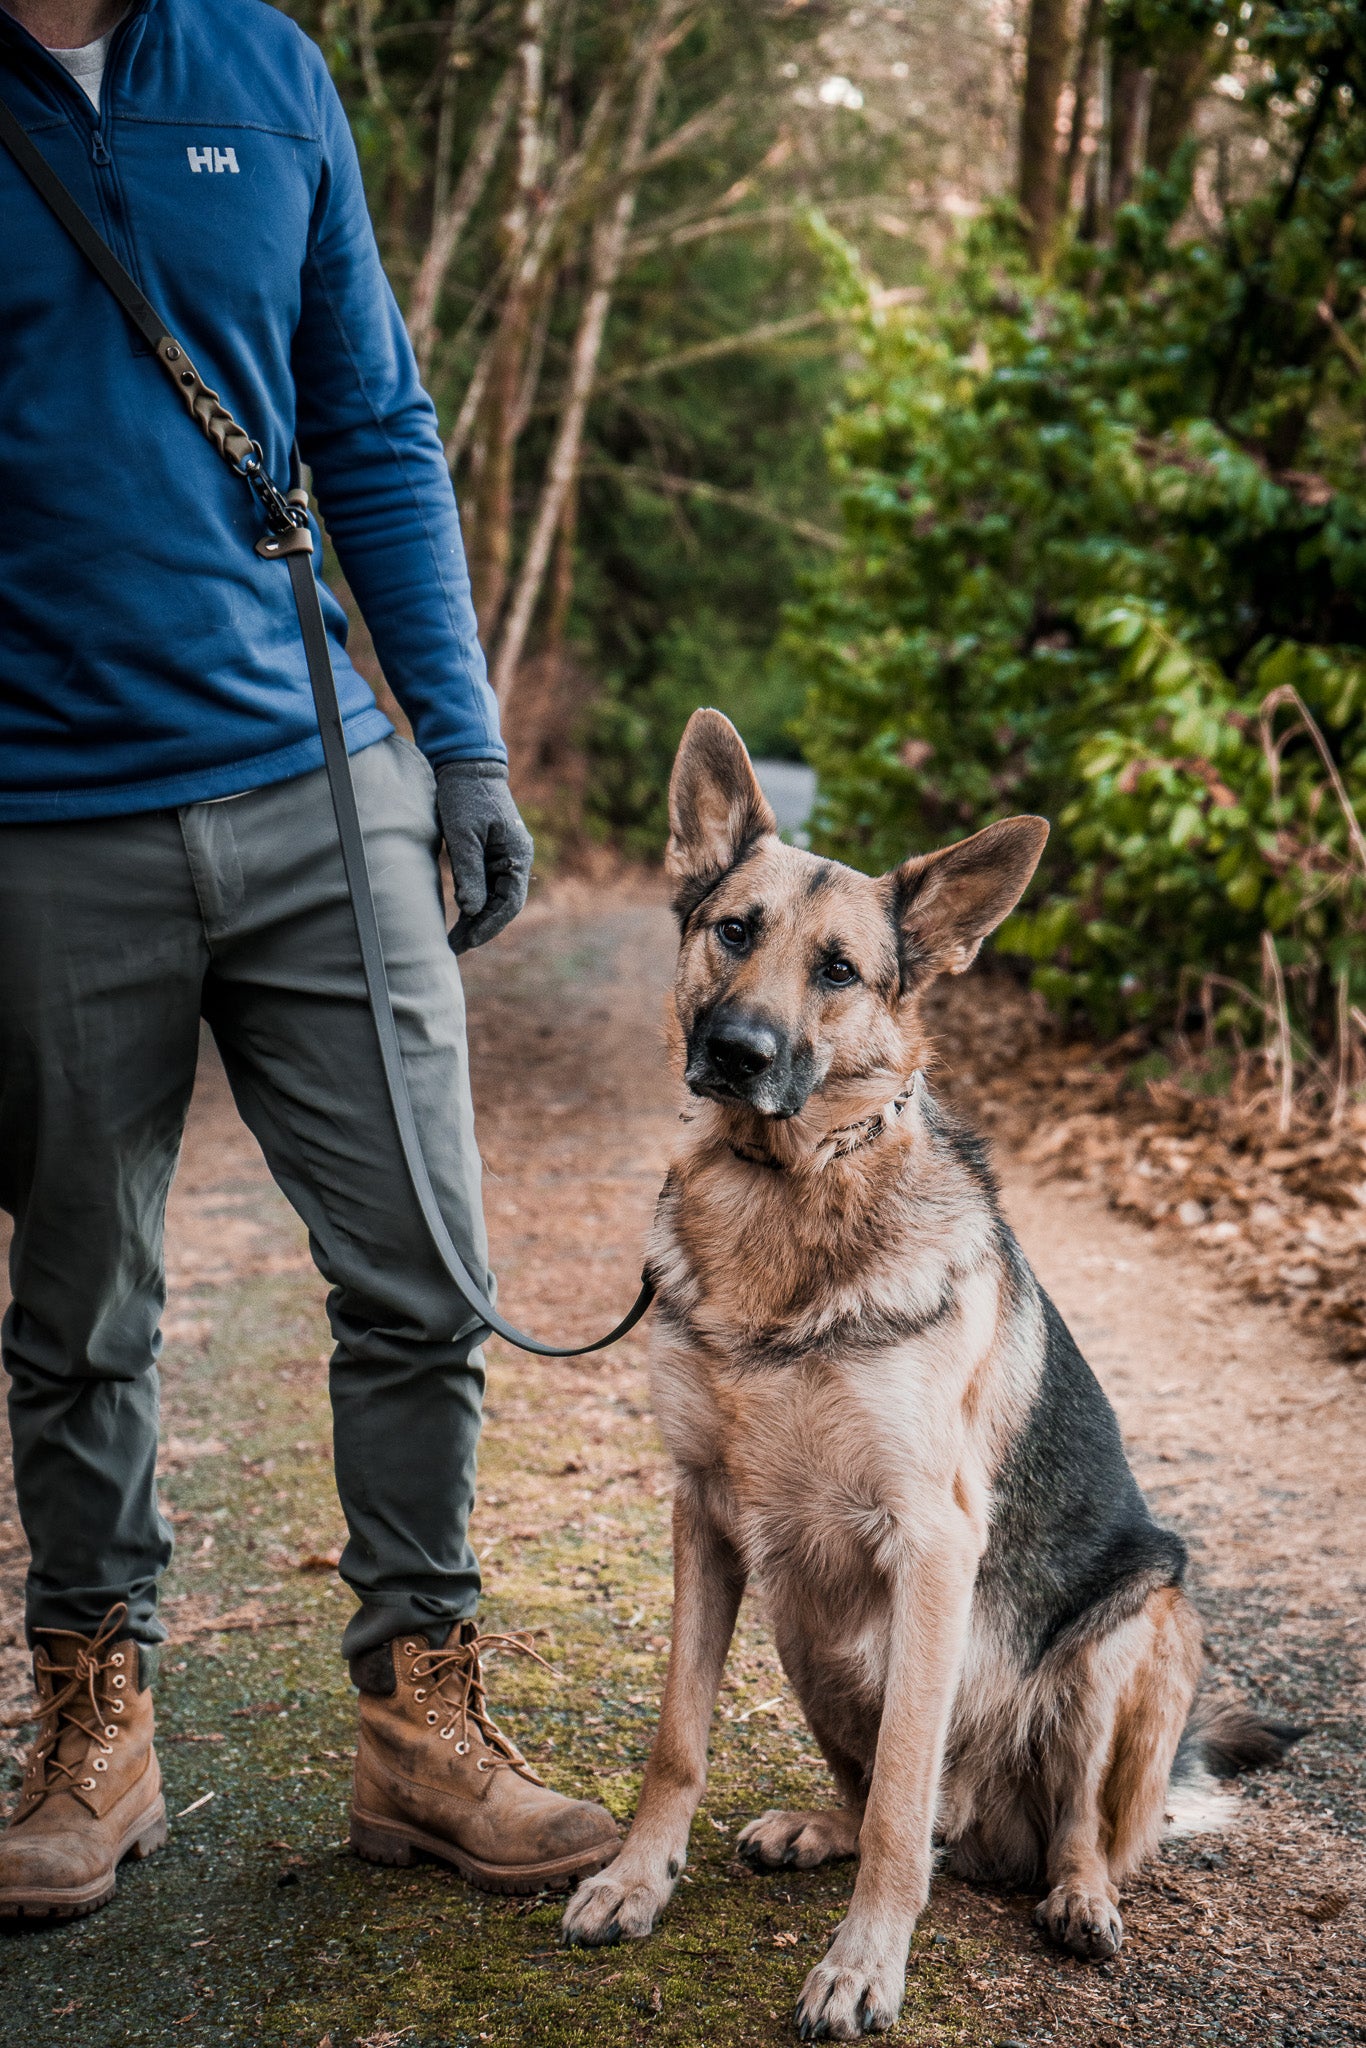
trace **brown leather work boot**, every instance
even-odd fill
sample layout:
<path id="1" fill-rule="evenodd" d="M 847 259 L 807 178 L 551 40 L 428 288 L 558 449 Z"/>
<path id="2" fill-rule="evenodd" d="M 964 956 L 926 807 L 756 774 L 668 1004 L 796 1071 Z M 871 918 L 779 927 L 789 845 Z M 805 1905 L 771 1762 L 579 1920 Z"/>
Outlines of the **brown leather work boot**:
<path id="1" fill-rule="evenodd" d="M 27 1757 L 19 1802 L 0 1839 L 0 1918 L 69 1918 L 89 1914 L 113 1898 L 117 1866 L 126 1855 L 144 1858 L 167 1841 L 167 1826 L 160 1771 L 153 1747 L 152 1689 L 140 1686 L 138 1644 L 116 1635 L 128 1612 L 121 1604 L 112 1609 L 93 1638 L 62 1631 L 45 1631 L 33 1659 L 40 1731 Z"/>
<path id="2" fill-rule="evenodd" d="M 374 1862 L 408 1866 L 421 1851 L 451 1863 L 473 1884 L 488 1891 L 519 1894 L 562 1888 L 604 1867 L 619 1853 L 619 1834 L 612 1818 L 599 1804 L 567 1798 L 546 1787 L 494 1720 L 487 1705 L 480 1650 L 509 1649 L 536 1655 L 515 1637 L 479 1637 L 474 1623 L 458 1624 L 445 1647 L 432 1648 L 422 1633 L 409 1634 L 352 1661 L 352 1674 L 361 1691 L 350 1842 L 359 1855 Z"/>

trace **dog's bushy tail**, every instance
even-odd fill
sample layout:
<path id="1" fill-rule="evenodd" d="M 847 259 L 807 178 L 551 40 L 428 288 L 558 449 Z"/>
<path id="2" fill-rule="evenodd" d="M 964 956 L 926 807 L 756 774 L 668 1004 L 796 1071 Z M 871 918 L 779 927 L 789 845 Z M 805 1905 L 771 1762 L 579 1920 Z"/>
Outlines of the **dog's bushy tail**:
<path id="1" fill-rule="evenodd" d="M 1280 1763 L 1293 1745 L 1309 1732 L 1306 1727 L 1261 1717 L 1240 1702 L 1203 1695 L 1196 1700 L 1182 1736 L 1173 1765 L 1173 1782 L 1188 1781 L 1203 1770 L 1219 1780 Z"/>

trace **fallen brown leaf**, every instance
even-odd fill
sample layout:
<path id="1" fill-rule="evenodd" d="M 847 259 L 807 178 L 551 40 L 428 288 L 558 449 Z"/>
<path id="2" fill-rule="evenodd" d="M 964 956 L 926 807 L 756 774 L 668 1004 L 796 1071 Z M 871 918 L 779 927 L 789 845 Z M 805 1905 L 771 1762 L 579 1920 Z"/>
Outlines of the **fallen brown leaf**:
<path id="1" fill-rule="evenodd" d="M 1340 1890 L 1327 1890 L 1313 1903 L 1300 1909 L 1305 1917 L 1318 1924 L 1323 1924 L 1340 1918 L 1346 1911 L 1351 1903 L 1350 1894 Z"/>

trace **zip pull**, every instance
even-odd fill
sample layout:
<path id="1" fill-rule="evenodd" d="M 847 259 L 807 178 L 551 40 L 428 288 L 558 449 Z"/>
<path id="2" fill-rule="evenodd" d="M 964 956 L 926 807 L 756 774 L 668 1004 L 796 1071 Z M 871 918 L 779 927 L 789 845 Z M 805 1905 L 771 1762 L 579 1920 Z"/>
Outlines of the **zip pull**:
<path id="1" fill-rule="evenodd" d="M 97 128 L 92 131 L 92 141 L 91 152 L 93 162 L 98 166 L 107 166 L 113 161 L 104 139 L 102 132 Z"/>

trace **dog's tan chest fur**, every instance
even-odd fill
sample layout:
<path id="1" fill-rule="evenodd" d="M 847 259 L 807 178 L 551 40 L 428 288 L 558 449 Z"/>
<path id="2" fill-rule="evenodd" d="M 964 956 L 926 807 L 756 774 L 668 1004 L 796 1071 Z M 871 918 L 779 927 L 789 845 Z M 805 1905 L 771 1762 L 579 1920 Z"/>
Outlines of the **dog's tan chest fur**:
<path id="1" fill-rule="evenodd" d="M 795 1578 L 837 1603 L 849 1600 L 851 1572 L 873 1584 L 917 1550 L 922 1529 L 941 1530 L 944 1514 L 963 1517 L 979 1555 L 987 1540 L 991 1475 L 1032 1391 L 1038 1360 L 1019 1357 L 1018 1320 L 1002 1314 L 1006 1280 L 978 1192 L 958 1162 L 942 1156 L 919 1118 L 876 1160 L 845 1171 L 843 1188 L 830 1168 L 795 1220 L 786 1176 L 709 1157 L 705 1136 L 677 1163 L 651 1250 L 664 1304 L 652 1348 L 653 1399 L 666 1441 L 680 1469 L 702 1487 L 747 1565 L 773 1592 L 778 1580 Z M 871 1193 L 881 1198 L 863 1211 L 856 1240 L 838 1218 Z"/>

